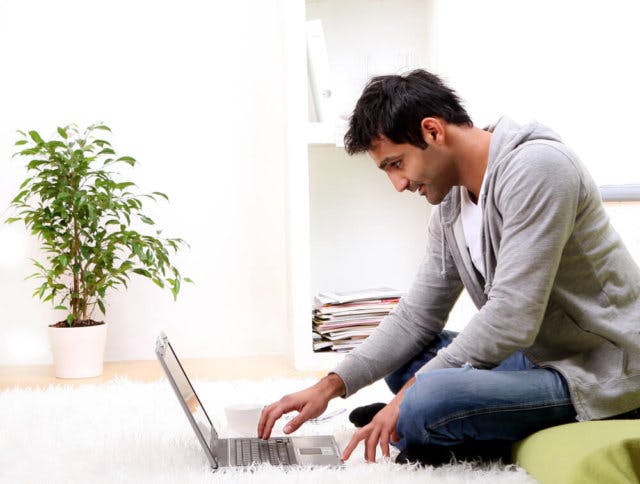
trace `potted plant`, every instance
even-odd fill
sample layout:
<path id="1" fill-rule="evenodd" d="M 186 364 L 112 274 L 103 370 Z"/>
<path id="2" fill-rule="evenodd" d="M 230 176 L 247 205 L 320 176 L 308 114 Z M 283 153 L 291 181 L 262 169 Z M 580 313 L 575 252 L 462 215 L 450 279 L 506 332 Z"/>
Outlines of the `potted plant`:
<path id="1" fill-rule="evenodd" d="M 144 276 L 160 287 L 169 289 L 175 300 L 180 290 L 182 281 L 189 282 L 170 261 L 170 250 L 174 253 L 186 242 L 178 238 L 162 238 L 160 229 L 151 235 L 138 232 L 135 228 L 155 225 L 154 221 L 143 213 L 143 199 L 169 198 L 162 192 L 134 194 L 135 183 L 122 181 L 116 167 L 126 165 L 135 166 L 136 160 L 129 156 L 117 156 L 109 141 L 98 137 L 97 133 L 111 131 L 106 125 L 96 124 L 82 130 L 73 124 L 57 130 L 57 136 L 46 142 L 37 131 L 19 132 L 21 137 L 15 144 L 21 148 L 14 154 L 27 158 L 27 177 L 20 186 L 20 191 L 10 203 L 16 214 L 8 219 L 7 223 L 21 221 L 40 240 L 45 261 L 32 260 L 37 271 L 29 276 L 42 281 L 32 294 L 44 301 L 51 301 L 55 308 L 68 313 L 63 320 L 49 326 L 56 376 L 63 378 L 81 378 L 102 375 L 107 324 L 91 319 L 96 308 L 106 314 L 105 297 L 110 290 L 126 285 L 132 273 Z"/>

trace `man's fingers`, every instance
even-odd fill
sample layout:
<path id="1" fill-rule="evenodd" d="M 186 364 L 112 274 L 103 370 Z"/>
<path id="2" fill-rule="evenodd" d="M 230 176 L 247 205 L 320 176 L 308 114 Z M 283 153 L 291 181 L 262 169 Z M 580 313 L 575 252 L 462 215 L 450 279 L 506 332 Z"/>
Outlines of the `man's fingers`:
<path id="1" fill-rule="evenodd" d="M 290 434 L 296 430 L 305 422 L 310 418 L 305 412 L 301 412 L 286 425 L 283 429 L 286 434 Z"/>
<path id="2" fill-rule="evenodd" d="M 380 446 L 382 454 L 385 457 L 389 457 L 390 455 L 389 440 L 389 435 L 385 432 L 383 431 L 380 437 Z"/>
<path id="3" fill-rule="evenodd" d="M 267 412 L 266 419 L 263 430 L 260 437 L 265 440 L 269 438 L 272 429 L 275 423 L 283 414 L 282 410 L 278 407 L 274 407 L 269 411 Z"/>
<path id="4" fill-rule="evenodd" d="M 375 463 L 376 459 L 376 450 L 378 443 L 380 434 L 378 430 L 374 429 L 369 435 L 366 440 L 365 445 L 365 461 Z"/>
<path id="5" fill-rule="evenodd" d="M 258 425 L 257 434 L 259 436 L 261 436 L 265 428 L 268 414 L 273 405 L 269 405 L 271 406 L 264 407 L 262 410 L 260 418 Z"/>
<path id="6" fill-rule="evenodd" d="M 340 459 L 344 461 L 348 460 L 351 454 L 361 440 L 363 440 L 364 436 L 362 436 L 362 430 L 356 432 L 344 450 L 342 455 Z"/>

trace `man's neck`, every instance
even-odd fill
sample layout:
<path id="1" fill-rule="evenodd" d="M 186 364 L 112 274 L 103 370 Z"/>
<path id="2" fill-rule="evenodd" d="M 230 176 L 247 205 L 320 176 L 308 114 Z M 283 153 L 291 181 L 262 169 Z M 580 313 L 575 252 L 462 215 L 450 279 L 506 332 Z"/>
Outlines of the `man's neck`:
<path id="1" fill-rule="evenodd" d="M 458 166 L 460 185 L 464 186 L 468 191 L 471 199 L 474 203 L 477 203 L 488 161 L 490 144 L 492 133 L 476 127 L 457 127 L 454 131 L 454 138 L 456 145 L 455 149 L 455 154 Z"/>

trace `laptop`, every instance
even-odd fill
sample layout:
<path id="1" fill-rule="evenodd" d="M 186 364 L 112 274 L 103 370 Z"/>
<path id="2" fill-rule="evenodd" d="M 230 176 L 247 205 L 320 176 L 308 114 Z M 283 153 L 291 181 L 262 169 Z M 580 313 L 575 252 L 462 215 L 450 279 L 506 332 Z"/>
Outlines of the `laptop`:
<path id="1" fill-rule="evenodd" d="M 156 354 L 167 377 L 213 469 L 233 467 L 244 467 L 254 464 L 266 463 L 278 466 L 322 466 L 343 467 L 338 446 L 334 436 L 285 437 L 272 437 L 267 440 L 257 438 L 219 438 L 216 430 L 195 391 L 166 335 L 162 332 L 156 342 Z"/>

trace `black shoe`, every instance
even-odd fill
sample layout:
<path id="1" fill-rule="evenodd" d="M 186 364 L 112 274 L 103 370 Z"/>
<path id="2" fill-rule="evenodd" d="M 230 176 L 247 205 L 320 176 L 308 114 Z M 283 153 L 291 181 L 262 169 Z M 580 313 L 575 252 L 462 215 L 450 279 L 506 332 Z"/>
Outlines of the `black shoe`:
<path id="1" fill-rule="evenodd" d="M 357 427 L 362 427 L 370 423 L 373 418 L 380 410 L 387 405 L 384 403 L 374 403 L 369 405 L 358 407 L 352 411 L 349 415 L 349 420 Z"/>
<path id="2" fill-rule="evenodd" d="M 449 463 L 453 460 L 458 461 L 473 461 L 481 463 L 486 463 L 500 461 L 504 464 L 512 463 L 511 452 L 511 447 L 514 442 L 501 440 L 492 440 L 490 441 L 469 441 L 464 443 L 451 446 L 444 446 L 428 444 L 421 446 L 409 446 L 397 456 L 395 462 L 401 464 L 414 464 L 427 465 L 437 467 Z"/>
<path id="3" fill-rule="evenodd" d="M 401 464 L 418 464 L 424 466 L 430 466 L 437 467 L 450 462 L 454 457 L 449 447 L 443 446 L 426 445 L 422 446 L 409 446 L 398 454 L 395 460 L 396 463 Z"/>

